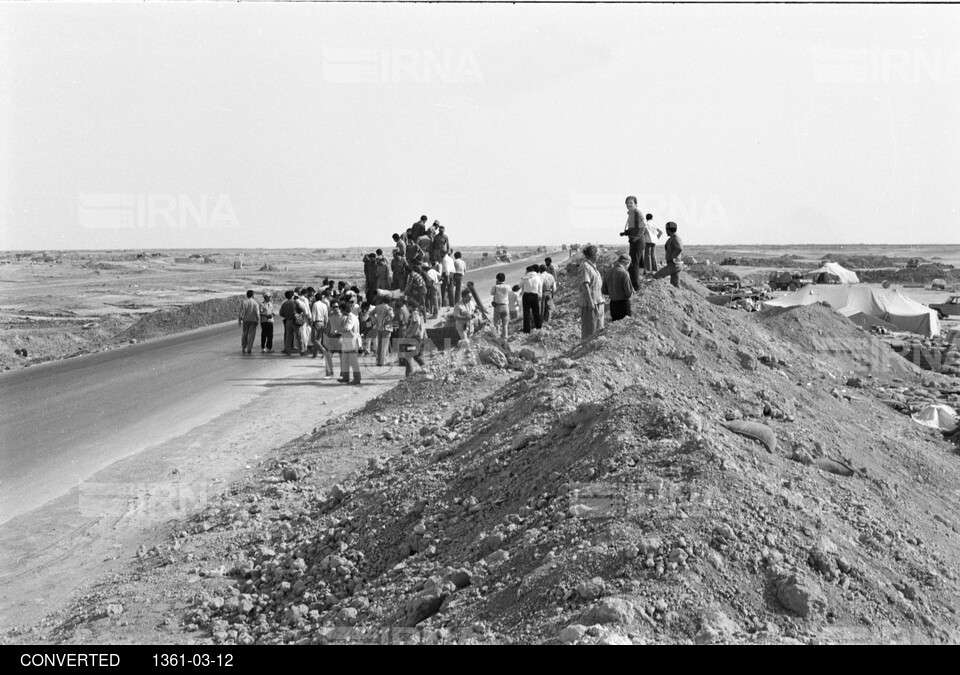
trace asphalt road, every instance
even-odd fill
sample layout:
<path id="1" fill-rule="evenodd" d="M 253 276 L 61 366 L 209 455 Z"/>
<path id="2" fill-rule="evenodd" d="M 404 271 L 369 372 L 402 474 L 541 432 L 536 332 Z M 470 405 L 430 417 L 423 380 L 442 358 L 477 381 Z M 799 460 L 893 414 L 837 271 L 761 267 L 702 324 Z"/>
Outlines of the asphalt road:
<path id="1" fill-rule="evenodd" d="M 303 375 L 303 359 L 285 357 L 281 354 L 242 356 L 239 349 L 240 335 L 235 323 L 230 322 L 101 353 L 38 365 L 0 376 L 0 524 L 56 498 L 112 463 L 184 434 L 248 402 L 281 380 Z M 509 283 L 516 283 L 529 259 L 467 272 L 466 279 L 474 281 L 483 300 L 489 304 L 489 290 L 498 272 L 505 272 Z M 567 256 L 554 252 L 556 259 Z"/>

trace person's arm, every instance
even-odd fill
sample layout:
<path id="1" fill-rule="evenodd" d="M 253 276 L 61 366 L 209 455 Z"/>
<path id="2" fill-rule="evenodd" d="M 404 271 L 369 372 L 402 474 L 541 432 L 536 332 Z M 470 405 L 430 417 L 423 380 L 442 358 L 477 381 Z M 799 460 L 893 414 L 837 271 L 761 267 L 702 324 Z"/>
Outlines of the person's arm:
<path id="1" fill-rule="evenodd" d="M 607 282 L 607 278 L 606 275 L 603 279 L 601 287 L 601 294 L 606 295 L 610 295 L 610 289 Z"/>

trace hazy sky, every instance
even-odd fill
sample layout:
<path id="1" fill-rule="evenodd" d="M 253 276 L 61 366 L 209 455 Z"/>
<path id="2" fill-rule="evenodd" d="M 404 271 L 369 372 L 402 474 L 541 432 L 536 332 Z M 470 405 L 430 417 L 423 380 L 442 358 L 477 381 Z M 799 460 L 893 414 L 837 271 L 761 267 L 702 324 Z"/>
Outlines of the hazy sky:
<path id="1" fill-rule="evenodd" d="M 634 193 L 659 222 L 676 219 L 686 243 L 960 243 L 960 6 L 399 5 L 247 4 L 100 4 L 13 3 L 0 5 L 0 249 L 386 246 L 390 235 L 425 214 L 444 223 L 454 245 L 616 242 L 625 218 L 623 197 Z"/>

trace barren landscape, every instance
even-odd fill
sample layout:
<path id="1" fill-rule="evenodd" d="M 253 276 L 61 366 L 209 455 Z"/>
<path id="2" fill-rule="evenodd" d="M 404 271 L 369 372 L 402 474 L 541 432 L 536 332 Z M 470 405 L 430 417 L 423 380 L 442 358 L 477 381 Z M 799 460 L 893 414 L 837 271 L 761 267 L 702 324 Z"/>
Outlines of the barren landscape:
<path id="1" fill-rule="evenodd" d="M 351 391 L 318 381 L 323 368 L 314 366 L 274 381 L 302 385 L 269 387 L 243 407 L 101 470 L 87 485 L 0 526 L 4 554 L 0 622 L 5 643 L 83 644 L 448 643 L 716 643 L 957 642 L 960 638 L 960 460 L 955 443 L 909 417 L 926 403 L 960 404 L 959 378 L 916 367 L 882 341 L 822 304 L 745 313 L 707 303 L 705 287 L 686 274 L 680 290 L 663 283 L 646 284 L 633 301 L 633 316 L 580 344 L 573 255 L 549 327 L 524 337 L 513 324 L 509 350 L 482 332 L 469 348 L 433 353 L 424 372 L 402 380 L 396 367 Z M 178 263 L 191 254 L 61 254 L 48 263 L 5 257 L 2 362 L 7 368 L 111 348 L 234 318 L 235 294 L 247 287 L 281 289 L 327 276 L 360 280 L 359 249 L 353 259 L 307 251 L 243 252 L 243 269 L 232 268 L 239 251 Z M 949 291 L 902 289 L 923 302 L 945 299 Z M 741 274 L 780 269 L 773 264 L 732 267 Z M 781 251 L 736 251 L 737 255 L 776 258 Z M 194 303 L 217 299 L 222 305 L 212 314 Z M 138 485 L 124 494 L 89 487 Z M 716 252 L 693 249 L 690 256 L 702 261 Z M 820 261 L 820 251 L 806 251 L 805 260 Z M 245 434 L 254 420 L 265 433 Z"/>

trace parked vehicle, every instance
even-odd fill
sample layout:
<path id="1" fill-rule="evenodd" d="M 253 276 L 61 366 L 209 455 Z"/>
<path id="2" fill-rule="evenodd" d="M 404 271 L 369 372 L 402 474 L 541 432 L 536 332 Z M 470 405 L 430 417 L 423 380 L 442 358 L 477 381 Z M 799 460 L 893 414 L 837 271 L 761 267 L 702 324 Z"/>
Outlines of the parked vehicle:
<path id="1" fill-rule="evenodd" d="M 945 303 L 935 303 L 927 305 L 931 308 L 936 310 L 940 319 L 953 316 L 960 316 L 960 295 L 954 295 L 949 297 Z"/>

